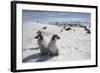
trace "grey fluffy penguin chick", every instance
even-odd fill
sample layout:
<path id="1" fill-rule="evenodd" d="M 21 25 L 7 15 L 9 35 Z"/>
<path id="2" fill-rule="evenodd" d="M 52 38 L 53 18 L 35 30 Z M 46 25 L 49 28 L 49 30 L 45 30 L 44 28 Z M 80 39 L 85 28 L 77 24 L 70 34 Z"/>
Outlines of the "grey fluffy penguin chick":
<path id="1" fill-rule="evenodd" d="M 39 31 L 37 37 L 36 35 L 35 39 L 38 39 L 37 42 L 40 49 L 41 55 L 47 55 L 48 54 L 47 51 L 47 44 L 44 40 L 42 33 Z"/>
<path id="2" fill-rule="evenodd" d="M 51 55 L 55 56 L 59 55 L 59 53 L 56 43 L 58 39 L 59 39 L 61 38 L 57 35 L 53 35 L 48 45 L 48 54 Z"/>

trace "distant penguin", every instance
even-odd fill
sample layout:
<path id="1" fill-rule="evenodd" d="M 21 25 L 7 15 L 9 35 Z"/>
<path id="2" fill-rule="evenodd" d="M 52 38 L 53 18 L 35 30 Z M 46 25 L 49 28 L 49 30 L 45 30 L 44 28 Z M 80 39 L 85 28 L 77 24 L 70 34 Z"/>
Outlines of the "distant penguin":
<path id="1" fill-rule="evenodd" d="M 59 53 L 56 43 L 58 41 L 55 41 L 61 38 L 57 35 L 53 35 L 48 45 L 48 51 L 49 55 L 54 55 L 55 56 L 59 54 Z"/>
<path id="2" fill-rule="evenodd" d="M 43 31 L 44 30 L 48 27 L 43 27 Z"/>

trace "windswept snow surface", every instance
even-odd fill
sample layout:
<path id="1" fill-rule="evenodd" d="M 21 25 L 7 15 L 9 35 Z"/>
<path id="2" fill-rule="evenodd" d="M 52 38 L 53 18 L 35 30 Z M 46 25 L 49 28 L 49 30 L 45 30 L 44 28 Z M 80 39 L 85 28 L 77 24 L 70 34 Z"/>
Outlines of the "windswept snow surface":
<path id="1" fill-rule="evenodd" d="M 91 59 L 91 34 L 87 34 L 85 30 L 83 29 L 85 28 L 79 27 L 70 27 L 73 29 L 69 31 L 67 31 L 63 29 L 63 30 L 64 31 L 60 32 L 63 27 L 64 26 L 59 26 L 46 24 L 42 24 L 30 22 L 27 23 L 23 24 L 23 49 L 22 47 L 23 51 L 23 62 L 45 62 L 60 61 L 68 61 L 83 60 L 87 60 Z M 40 55 L 40 50 L 37 43 L 37 39 L 35 39 L 33 38 L 37 35 L 37 31 L 40 31 L 38 30 L 42 31 L 43 36 L 44 34 L 45 40 L 48 44 L 49 43 L 51 38 L 53 34 L 56 34 L 60 36 L 62 38 L 59 40 L 57 40 L 57 46 L 59 51 L 59 55 L 54 57 L 55 56 L 44 56 Z M 47 29 L 43 30 L 43 27 L 47 27 Z"/>

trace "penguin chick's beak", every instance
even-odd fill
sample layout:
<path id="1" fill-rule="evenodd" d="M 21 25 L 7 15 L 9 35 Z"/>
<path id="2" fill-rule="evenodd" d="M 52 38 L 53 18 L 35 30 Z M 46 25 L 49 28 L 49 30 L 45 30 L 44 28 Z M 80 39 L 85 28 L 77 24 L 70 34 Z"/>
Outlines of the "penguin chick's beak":
<path id="1" fill-rule="evenodd" d="M 33 38 L 35 39 L 39 38 L 37 37 L 37 36 Z"/>

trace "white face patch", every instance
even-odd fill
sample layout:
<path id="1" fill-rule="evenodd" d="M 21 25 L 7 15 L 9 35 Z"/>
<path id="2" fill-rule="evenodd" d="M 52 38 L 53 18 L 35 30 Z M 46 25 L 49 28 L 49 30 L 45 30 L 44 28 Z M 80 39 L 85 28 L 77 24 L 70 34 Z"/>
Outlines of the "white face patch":
<path id="1" fill-rule="evenodd" d="M 56 35 L 55 38 L 56 39 L 60 39 L 60 37 Z"/>

